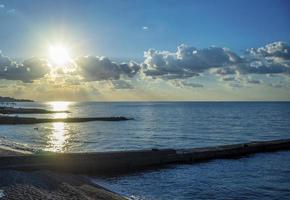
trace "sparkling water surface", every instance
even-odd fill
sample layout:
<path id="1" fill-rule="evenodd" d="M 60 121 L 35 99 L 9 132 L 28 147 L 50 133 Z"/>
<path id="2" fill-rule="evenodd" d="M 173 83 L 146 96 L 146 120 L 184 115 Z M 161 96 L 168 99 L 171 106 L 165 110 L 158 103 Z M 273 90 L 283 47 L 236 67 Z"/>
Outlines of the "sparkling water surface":
<path id="1" fill-rule="evenodd" d="M 42 103 L 17 103 L 18 107 L 36 107 L 58 111 L 67 109 L 71 113 L 63 113 L 39 115 L 24 115 L 31 117 L 53 118 L 78 117 L 100 117 L 119 116 L 132 117 L 136 120 L 128 121 L 112 122 L 60 123 L 51 123 L 28 125 L 0 125 L 0 143 L 18 148 L 62 152 L 83 152 L 162 148 L 184 148 L 201 147 L 246 142 L 258 140 L 266 140 L 290 138 L 290 103 L 284 102 L 157 102 L 103 103 L 89 102 L 85 103 L 63 102 L 44 102 Z M 261 154 L 236 160 L 217 160 L 202 164 L 173 166 L 169 168 L 119 177 L 109 178 L 92 178 L 97 182 L 134 199 L 254 199 L 285 199 L 289 197 L 290 179 L 290 153 L 286 151 L 268 154 Z"/>
<path id="2" fill-rule="evenodd" d="M 21 103 L 16 106 L 25 107 L 36 107 L 54 110 L 67 110 L 71 113 L 63 113 L 39 115 L 18 115 L 21 116 L 29 116 L 46 118 L 71 117 L 96 117 L 119 116 L 133 117 L 135 120 L 130 121 L 112 122 L 61 123 L 51 123 L 28 125 L 9 125 L 1 126 L 0 133 L 1 141 L 12 141 L 39 150 L 70 152 L 91 151 L 105 151 L 154 148 L 185 148 L 198 147 L 237 143 L 258 140 L 269 140 L 290 137 L 290 103 L 286 103 L 282 102 L 278 103 L 240 102 L 186 102 L 174 103 L 170 102 L 166 103 L 97 103 L 50 102 L 46 103 Z"/>

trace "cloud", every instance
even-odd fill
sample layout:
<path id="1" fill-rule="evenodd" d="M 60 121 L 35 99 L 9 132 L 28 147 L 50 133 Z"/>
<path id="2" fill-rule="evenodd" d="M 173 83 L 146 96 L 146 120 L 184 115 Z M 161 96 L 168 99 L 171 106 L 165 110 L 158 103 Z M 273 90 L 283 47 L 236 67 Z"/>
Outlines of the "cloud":
<path id="1" fill-rule="evenodd" d="M 171 79 L 186 79 L 191 77 L 198 76 L 206 71 L 222 76 L 238 74 L 290 74 L 290 48 L 285 42 L 274 42 L 259 48 L 252 48 L 247 50 L 245 55 L 241 56 L 238 55 L 226 48 L 218 47 L 212 47 L 201 49 L 195 47 L 191 47 L 183 44 L 177 47 L 177 52 L 161 51 L 150 49 L 144 53 L 145 60 L 142 66 L 142 70 L 145 75 L 154 78 L 158 78 L 166 80 Z"/>
<path id="2" fill-rule="evenodd" d="M 5 6 L 7 5 L 1 4 L 0 5 L 0 11 L 3 10 L 6 14 L 11 15 L 13 15 L 17 13 L 17 10 L 13 8 L 9 8 Z"/>
<path id="3" fill-rule="evenodd" d="M 287 88 L 287 85 L 286 85 L 281 82 L 277 82 L 279 83 L 271 83 L 268 85 L 275 88 L 279 88 L 279 89 L 283 88 Z"/>
<path id="4" fill-rule="evenodd" d="M 124 63 L 118 64 L 105 57 L 83 56 L 85 57 L 80 57 L 77 59 L 75 61 L 79 69 L 79 71 L 83 77 L 85 81 L 93 81 L 114 80 L 118 80 L 123 76 L 127 78 L 132 78 L 140 69 L 140 65 L 132 61 L 128 63 Z"/>
<path id="5" fill-rule="evenodd" d="M 274 42 L 258 48 L 249 48 L 244 55 L 238 55 L 226 48 L 222 47 L 213 47 L 198 49 L 199 48 L 183 45 L 178 46 L 176 51 L 163 51 L 151 49 L 144 52 L 144 61 L 139 64 L 133 61 L 124 63 L 114 62 L 110 59 L 105 57 L 87 56 L 83 56 L 76 58 L 73 62 L 74 70 L 61 73 L 61 69 L 52 69 L 45 60 L 38 58 L 27 59 L 20 63 L 14 61 L 0 52 L 0 79 L 15 80 L 30 83 L 43 77 L 51 71 L 57 73 L 59 79 L 63 80 L 68 85 L 80 85 L 85 82 L 102 81 L 110 85 L 115 89 L 132 89 L 136 86 L 132 84 L 132 80 L 138 81 L 144 79 L 143 81 L 152 81 L 152 78 L 158 81 L 167 81 L 177 87 L 183 87 L 200 88 L 204 87 L 202 83 L 191 82 L 191 78 L 199 76 L 217 76 L 219 81 L 225 81 L 229 85 L 240 84 L 238 85 L 259 84 L 265 83 L 261 75 L 274 76 L 283 76 L 288 77 L 290 74 L 290 46 L 283 42 Z M 257 74 L 260 80 L 254 80 L 247 77 Z M 216 80 L 214 77 L 209 80 Z"/>
<path id="6" fill-rule="evenodd" d="M 149 29 L 149 27 L 148 26 L 144 26 L 141 28 L 145 31 L 148 31 Z"/>
<path id="7" fill-rule="evenodd" d="M 215 74 L 223 76 L 229 75 L 233 75 L 238 73 L 237 68 L 236 66 L 230 66 L 232 67 L 216 68 L 211 69 L 208 71 L 212 74 Z"/>
<path id="8" fill-rule="evenodd" d="M 203 88 L 204 86 L 202 84 L 189 82 L 181 82 L 183 86 L 195 88 Z"/>
<path id="9" fill-rule="evenodd" d="M 122 80 L 118 80 L 116 81 L 112 81 L 113 87 L 115 89 L 134 89 L 134 87 L 130 82 Z"/>
<path id="10" fill-rule="evenodd" d="M 32 81 L 43 77 L 50 72 L 49 66 L 47 61 L 43 59 L 37 58 L 29 58 L 31 59 L 24 60 L 22 63 L 22 67 L 26 69 L 27 73 L 23 75 L 23 81 L 31 82 Z"/>
<path id="11" fill-rule="evenodd" d="M 224 77 L 220 80 L 225 81 L 236 81 L 236 77 L 234 77 L 230 76 L 232 77 Z"/>
<path id="12" fill-rule="evenodd" d="M 263 47 L 257 48 L 251 48 L 247 50 L 248 54 L 256 58 L 264 58 L 268 60 L 277 60 L 275 59 L 289 60 L 290 58 L 290 48 L 287 43 L 279 41 L 277 42 L 269 43 Z"/>
<path id="13" fill-rule="evenodd" d="M 247 55 L 246 53 L 245 58 L 247 61 L 246 65 L 239 66 L 239 70 L 243 73 L 260 74 L 290 74 L 290 46 L 283 42 L 274 42 L 269 44 L 268 44 L 263 47 L 257 48 L 251 48 L 247 50 Z"/>
<path id="14" fill-rule="evenodd" d="M 238 66 L 236 70 L 243 74 L 289 74 L 290 70 L 289 72 L 290 67 L 283 65 L 279 63 L 273 63 L 275 62 L 267 63 L 258 63 L 254 62 L 256 63 L 250 63 L 247 65 Z"/>
<path id="15" fill-rule="evenodd" d="M 261 80 L 247 79 L 247 83 L 254 84 L 260 84 L 263 82 Z"/>
<path id="16" fill-rule="evenodd" d="M 268 44 L 263 47 L 255 48 L 251 48 L 247 50 L 245 56 L 241 57 L 242 61 L 231 66 L 227 66 L 222 68 L 214 69 L 210 70 L 213 74 L 217 74 L 223 76 L 237 74 L 261 74 L 270 75 L 279 74 L 290 75 L 290 47 L 286 43 L 282 42 L 274 42 L 269 44 Z"/>
<path id="17" fill-rule="evenodd" d="M 171 82 L 174 86 L 182 88 L 186 87 L 197 88 L 201 88 L 205 87 L 201 84 L 188 81 L 182 80 L 172 80 Z"/>
<path id="18" fill-rule="evenodd" d="M 6 14 L 12 15 L 16 14 L 17 10 L 16 12 L 16 9 L 10 9 L 6 11 L 8 13 Z"/>
<path id="19" fill-rule="evenodd" d="M 25 60 L 21 63 L 17 63 L 8 57 L 1 54 L 0 52 L 0 79 L 13 80 L 19 80 L 23 82 L 30 83 L 37 79 L 44 77 L 49 71 L 48 63 L 45 60 L 37 58 L 33 58 Z"/>
<path id="20" fill-rule="evenodd" d="M 203 49 L 198 49 L 194 47 L 190 47 L 185 45 L 180 45 L 175 52 L 159 51 L 152 49 L 149 50 L 144 53 L 145 60 L 143 66 L 143 73 L 148 76 L 155 78 L 168 79 L 183 79 L 191 77 L 197 76 L 201 73 L 212 68 L 220 68 L 230 66 L 241 62 L 242 60 L 239 56 L 225 48 L 216 47 L 212 47 Z"/>

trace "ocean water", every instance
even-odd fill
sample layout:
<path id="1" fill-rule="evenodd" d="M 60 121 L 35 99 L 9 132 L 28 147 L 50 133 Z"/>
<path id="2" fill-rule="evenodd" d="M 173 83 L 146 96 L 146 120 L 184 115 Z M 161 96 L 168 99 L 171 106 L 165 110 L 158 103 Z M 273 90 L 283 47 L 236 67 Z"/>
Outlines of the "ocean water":
<path id="1" fill-rule="evenodd" d="M 24 115 L 28 116 L 48 118 L 67 117 L 96 117 L 123 116 L 135 118 L 131 121 L 107 122 L 65 123 L 51 123 L 31 125 L 0 125 L 0 144 L 37 151 L 74 152 L 85 152 L 161 148 L 190 148 L 247 142 L 251 141 L 290 138 L 290 103 L 284 102 L 141 102 L 103 103 L 89 102 L 85 103 L 63 102 L 44 102 L 42 103 L 19 103 L 15 106 L 24 107 L 38 107 L 58 111 L 67 109 L 71 113 L 63 113 L 39 115 Z M 102 178 L 92 177 L 95 181 L 134 199 L 240 199 L 284 199 L 289 195 L 290 181 L 290 151 L 267 154 L 261 154 L 236 160 L 220 160 L 194 165 L 188 165 L 172 166 L 165 169 L 111 178 Z"/>
<path id="2" fill-rule="evenodd" d="M 138 200 L 186 200 L 201 199 L 206 200 L 210 199 L 215 200 L 223 200 L 227 199 L 242 200 L 273 200 L 290 199 L 290 151 L 262 154 L 258 154 L 251 156 L 238 159 L 222 160 L 215 160 L 208 162 L 200 163 L 189 165 L 183 165 L 171 166 L 165 169 L 155 170 L 123 176 L 110 178 L 94 178 L 95 182 L 121 194 L 125 195 L 131 199 Z"/>
<path id="3" fill-rule="evenodd" d="M 50 118 L 65 117 L 122 116 L 131 117 L 135 119 L 131 121 L 111 122 L 62 123 L 54 123 L 27 125 L 1 125 L 0 130 L 0 141 L 18 146 L 27 147 L 37 150 L 57 151 L 66 152 L 95 151 L 104 151 L 142 149 L 159 148 L 186 148 L 210 146 L 224 144 L 238 143 L 256 140 L 267 140 L 285 138 L 290 138 L 290 103 L 281 102 L 277 103 L 243 102 L 211 102 L 149 103 L 97 103 L 47 102 L 45 103 L 20 103 L 15 106 L 22 107 L 35 107 L 53 110 L 67 110 L 71 113 L 63 113 L 39 115 L 18 115 L 20 116 Z"/>

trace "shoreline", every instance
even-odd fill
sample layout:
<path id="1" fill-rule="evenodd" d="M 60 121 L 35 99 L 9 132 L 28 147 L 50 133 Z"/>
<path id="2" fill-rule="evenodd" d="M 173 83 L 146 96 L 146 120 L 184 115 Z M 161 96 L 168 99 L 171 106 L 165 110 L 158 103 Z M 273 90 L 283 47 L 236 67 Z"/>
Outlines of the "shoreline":
<path id="1" fill-rule="evenodd" d="M 2 144 L 0 146 L 0 159 L 1 157 L 1 156 L 5 155 L 9 156 L 20 155 L 29 155 L 33 154 L 33 152 L 25 150 L 20 149 L 16 149 Z"/>
<path id="2" fill-rule="evenodd" d="M 217 146 L 201 148 L 183 149 L 159 149 L 126 151 L 105 152 L 93 153 L 50 153 L 36 154 L 21 151 L 6 147 L 0 146 L 0 195 L 4 194 L 9 199 L 40 199 L 46 199 L 47 195 L 54 199 L 73 199 L 122 200 L 128 199 L 99 185 L 90 180 L 86 175 L 112 176 L 124 174 L 128 174 L 132 172 L 163 168 L 172 164 L 191 164 L 199 162 L 203 162 L 215 159 L 235 159 L 252 154 L 290 150 L 290 139 L 284 139 L 282 140 L 260 141 L 238 144 Z"/>
<path id="3" fill-rule="evenodd" d="M 47 170 L 42 170 L 28 171 L 9 169 L 0 169 L 0 194 L 1 200 L 10 199 L 8 200 L 43 199 L 56 199 L 65 200 L 63 199 L 89 200 L 93 199 L 100 200 L 126 200 L 127 198 L 94 183 L 87 177 L 83 176 L 64 173 L 58 173 Z M 18 157 L 30 155 L 34 153 L 14 149 L 1 145 L 0 146 L 0 161 L 2 157 Z"/>

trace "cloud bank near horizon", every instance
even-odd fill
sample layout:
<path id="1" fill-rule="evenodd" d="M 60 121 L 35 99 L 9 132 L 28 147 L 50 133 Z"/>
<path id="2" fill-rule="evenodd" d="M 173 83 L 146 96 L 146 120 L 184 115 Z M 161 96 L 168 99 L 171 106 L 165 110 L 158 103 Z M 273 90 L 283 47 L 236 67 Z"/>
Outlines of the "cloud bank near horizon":
<path id="1" fill-rule="evenodd" d="M 216 82 L 229 83 L 230 86 L 240 86 L 245 83 L 253 85 L 267 84 L 270 86 L 276 87 L 274 83 L 268 83 L 262 79 L 267 78 L 280 76 L 289 77 L 290 73 L 290 46 L 284 42 L 274 42 L 261 47 L 247 49 L 243 55 L 239 55 L 224 47 L 212 47 L 200 49 L 183 44 L 177 47 L 176 52 L 165 51 L 150 49 L 144 52 L 144 60 L 141 64 L 133 61 L 125 63 L 117 63 L 106 57 L 88 56 L 77 57 L 73 61 L 73 70 L 65 73 L 53 72 L 63 76 L 78 77 L 78 81 L 83 82 L 110 82 L 114 89 L 134 89 L 135 87 L 131 82 L 134 80 L 151 81 L 158 80 L 170 83 L 176 87 L 204 88 L 204 84 L 194 80 L 198 77 L 217 77 Z M 10 80 L 33 84 L 34 81 L 43 79 L 49 76 L 55 68 L 50 64 L 48 60 L 41 58 L 29 58 L 20 63 L 6 56 L 0 52 L 0 79 Z M 281 81 L 277 84 L 283 87 Z M 254 79 L 257 75 L 260 79 Z"/>

